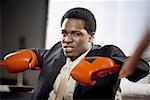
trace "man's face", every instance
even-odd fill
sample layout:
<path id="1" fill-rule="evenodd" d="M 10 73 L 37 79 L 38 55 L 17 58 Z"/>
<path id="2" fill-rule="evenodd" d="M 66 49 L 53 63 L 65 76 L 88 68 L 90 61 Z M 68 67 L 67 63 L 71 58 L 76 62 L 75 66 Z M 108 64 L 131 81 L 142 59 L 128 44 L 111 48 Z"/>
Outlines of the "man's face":
<path id="1" fill-rule="evenodd" d="M 62 40 L 61 40 L 64 52 L 66 56 L 72 58 L 77 57 L 86 51 L 91 47 L 91 43 L 93 39 L 92 35 L 91 35 L 88 33 L 87 32 L 84 28 L 85 23 L 84 20 L 79 19 L 75 19 L 71 18 L 70 19 L 66 18 L 63 23 L 62 26 Z"/>

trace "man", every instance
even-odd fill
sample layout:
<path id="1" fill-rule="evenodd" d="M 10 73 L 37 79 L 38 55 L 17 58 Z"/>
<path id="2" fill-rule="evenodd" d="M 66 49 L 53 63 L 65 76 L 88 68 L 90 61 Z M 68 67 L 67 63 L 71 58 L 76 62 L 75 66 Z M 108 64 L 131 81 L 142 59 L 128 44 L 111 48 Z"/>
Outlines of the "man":
<path id="1" fill-rule="evenodd" d="M 93 45 L 93 43 L 92 43 L 96 29 L 96 21 L 93 14 L 88 10 L 83 8 L 74 8 L 65 13 L 65 14 L 62 18 L 61 23 L 62 33 L 62 38 L 61 42 L 57 43 L 51 50 L 43 50 L 43 51 L 38 49 L 36 50 L 35 51 L 38 56 L 39 62 L 39 66 L 41 66 L 41 73 L 38 82 L 37 87 L 35 90 L 33 98 L 38 99 L 49 98 L 49 99 L 54 97 L 49 97 L 56 95 L 55 91 L 59 86 L 60 85 L 55 85 L 57 79 L 60 74 L 60 69 L 61 71 L 64 66 L 67 58 L 71 58 L 72 61 L 74 61 L 85 53 L 88 52 L 85 57 L 98 56 L 109 57 L 119 64 L 122 65 L 122 64 L 126 57 L 122 51 L 117 47 L 110 45 L 109 45 L 102 47 L 97 45 Z M 110 75 L 97 79 L 97 83 L 93 86 L 92 87 L 88 87 L 78 84 L 76 85 L 71 98 L 78 99 L 114 99 L 115 93 L 118 87 L 120 82 L 118 79 L 118 72 L 117 72 Z M 148 74 L 148 64 L 143 61 L 139 62 L 144 66 L 140 66 L 143 68 L 137 68 L 138 71 L 132 75 L 127 78 L 131 80 L 132 81 L 137 81 Z M 68 97 L 63 97 L 66 98 Z"/>
<path id="2" fill-rule="evenodd" d="M 83 99 L 89 99 L 93 100 L 96 99 L 100 100 L 100 99 L 104 100 L 106 99 L 113 100 L 115 97 L 116 92 L 119 86 L 120 82 L 118 79 L 119 70 L 115 72 L 96 79 L 96 83 L 91 86 L 88 86 L 78 83 L 78 80 L 73 79 L 70 74 L 70 73 L 75 66 L 80 62 L 80 60 L 86 57 L 106 57 L 111 59 L 117 64 L 121 67 L 121 66 L 127 57 L 124 54 L 118 47 L 111 45 L 107 45 L 102 47 L 98 45 L 94 45 L 93 42 L 94 37 L 96 29 L 96 21 L 94 15 L 88 10 L 84 8 L 80 8 L 79 7 L 68 10 L 62 18 L 61 23 L 61 31 L 62 37 L 61 42 L 56 43 L 50 50 L 40 49 L 36 49 L 32 50 L 36 54 L 38 61 L 38 66 L 40 67 L 41 71 L 32 99 L 39 99 L 60 100 L 64 99 L 65 100 L 78 99 L 82 100 Z M 136 65 L 135 69 L 131 71 L 131 74 L 127 76 L 128 79 L 132 81 L 137 81 L 142 78 L 146 76 L 149 72 L 149 68 L 148 70 L 149 65 L 145 61 L 141 59 L 137 65 Z M 33 64 L 29 64 L 29 66 L 33 66 Z"/>

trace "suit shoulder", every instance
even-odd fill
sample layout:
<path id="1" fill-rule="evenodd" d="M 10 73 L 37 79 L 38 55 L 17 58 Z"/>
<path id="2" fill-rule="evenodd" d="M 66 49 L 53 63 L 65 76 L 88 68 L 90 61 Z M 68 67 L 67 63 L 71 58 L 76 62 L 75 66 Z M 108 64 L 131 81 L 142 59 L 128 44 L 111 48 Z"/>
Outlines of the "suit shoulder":
<path id="1" fill-rule="evenodd" d="M 120 49 L 120 48 L 114 45 L 105 45 L 101 48 L 108 49 Z"/>

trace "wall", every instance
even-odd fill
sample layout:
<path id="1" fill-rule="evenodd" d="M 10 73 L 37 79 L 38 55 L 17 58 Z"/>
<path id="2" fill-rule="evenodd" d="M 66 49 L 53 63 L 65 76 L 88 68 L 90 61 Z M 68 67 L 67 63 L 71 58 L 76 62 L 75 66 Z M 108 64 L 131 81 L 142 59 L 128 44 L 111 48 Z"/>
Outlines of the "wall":
<path id="1" fill-rule="evenodd" d="M 1 40 L 1 46 L 0 50 L 1 52 L 1 56 L 0 54 L 1 59 L 9 52 L 11 52 L 17 50 L 21 48 L 43 48 L 45 44 L 45 36 L 46 22 L 47 0 L 2 0 L 2 4 L 1 2 L 2 8 L 2 23 Z M 31 71 L 27 70 L 29 71 L 24 72 L 24 81 L 25 79 L 27 85 L 34 85 L 37 79 L 39 72 L 37 71 Z M 13 80 L 17 78 L 17 74 L 13 74 L 9 73 L 5 70 L 4 69 L 0 69 L 1 76 L 0 77 L 1 81 L 3 79 L 9 79 Z"/>

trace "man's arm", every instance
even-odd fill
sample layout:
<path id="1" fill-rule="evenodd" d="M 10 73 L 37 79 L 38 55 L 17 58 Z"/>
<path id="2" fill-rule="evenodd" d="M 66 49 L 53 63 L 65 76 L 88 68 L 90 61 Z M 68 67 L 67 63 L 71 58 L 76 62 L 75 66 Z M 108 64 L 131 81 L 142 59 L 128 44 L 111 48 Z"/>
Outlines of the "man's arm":
<path id="1" fill-rule="evenodd" d="M 43 49 L 33 48 L 31 49 L 36 55 L 38 59 L 38 65 L 41 69 L 43 66 L 43 61 L 45 61 L 44 57 L 45 58 L 55 58 L 55 57 L 58 52 L 57 52 L 61 47 L 62 49 L 61 42 L 59 42 L 57 43 L 50 49 Z"/>
<path id="2" fill-rule="evenodd" d="M 136 82 L 137 81 L 141 79 L 142 78 L 146 77 L 149 73 L 149 65 L 145 60 L 141 59 L 139 59 L 138 63 L 133 66 L 132 69 L 130 67 L 126 67 L 127 69 L 126 68 L 126 72 L 127 70 L 130 71 L 130 75 L 129 73 L 126 77 L 128 80 Z M 127 58 L 130 59 L 130 57 L 126 57 L 124 53 L 117 47 L 113 46 L 115 47 L 110 47 L 112 48 L 112 52 L 111 57 L 114 61 L 118 63 L 119 62 L 121 66 L 122 68 L 122 66 L 126 60 Z"/>
<path id="3" fill-rule="evenodd" d="M 141 58 L 135 66 L 135 68 L 133 68 L 133 73 L 131 73 L 131 75 L 125 77 L 129 80 L 135 82 L 145 77 L 149 74 L 149 64 L 145 61 L 142 59 Z M 127 70 L 132 70 L 130 68 Z"/>
<path id="4" fill-rule="evenodd" d="M 135 70 L 133 69 L 137 69 L 133 66 L 135 65 L 140 66 L 141 65 L 140 69 L 145 69 L 144 65 L 145 67 L 146 65 L 142 63 L 142 64 L 139 65 L 140 59 L 141 56 L 148 45 L 150 41 L 150 29 L 149 27 L 146 31 L 146 33 L 143 37 L 139 44 L 135 50 L 132 56 L 130 57 L 132 58 L 128 58 L 125 62 L 119 74 L 119 79 L 123 77 L 129 76 L 129 75 L 133 73 L 131 72 Z M 139 68 L 138 66 L 137 68 Z"/>

